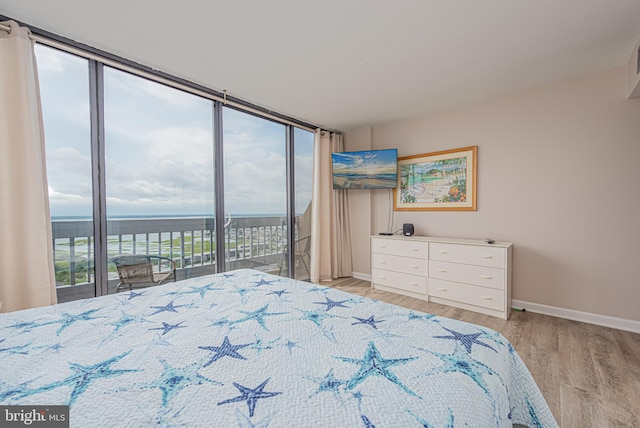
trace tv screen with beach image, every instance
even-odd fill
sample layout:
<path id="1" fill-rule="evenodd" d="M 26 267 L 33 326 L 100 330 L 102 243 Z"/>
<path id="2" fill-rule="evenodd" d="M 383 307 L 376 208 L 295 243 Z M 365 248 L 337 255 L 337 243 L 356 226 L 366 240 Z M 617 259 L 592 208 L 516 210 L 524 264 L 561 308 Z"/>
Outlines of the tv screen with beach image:
<path id="1" fill-rule="evenodd" d="M 367 189 L 396 188 L 397 182 L 397 149 L 387 149 L 383 150 L 360 151 L 332 153 L 333 183 L 333 189 Z"/>

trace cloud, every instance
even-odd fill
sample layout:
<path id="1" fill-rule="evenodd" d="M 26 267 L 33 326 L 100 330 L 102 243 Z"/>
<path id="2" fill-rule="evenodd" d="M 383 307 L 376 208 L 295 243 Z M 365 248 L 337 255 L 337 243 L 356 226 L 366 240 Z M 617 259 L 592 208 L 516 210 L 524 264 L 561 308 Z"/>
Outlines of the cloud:
<path id="1" fill-rule="evenodd" d="M 126 215 L 163 214 L 184 215 L 213 214 L 215 198 L 212 101 L 107 67 L 105 71 L 105 116 L 106 194 L 108 216 Z M 86 61 L 45 47 L 38 47 L 38 57 L 44 96 L 49 191 L 53 215 L 91 215 L 93 190 L 90 149 L 88 98 L 86 87 Z M 223 108 L 225 207 L 234 214 L 255 213 L 283 214 L 286 209 L 286 181 L 285 126 L 228 108 Z M 312 151 L 301 145 L 304 155 L 295 153 L 297 211 L 304 211 L 311 196 Z M 304 132 L 302 136 L 312 143 L 314 135 Z"/>

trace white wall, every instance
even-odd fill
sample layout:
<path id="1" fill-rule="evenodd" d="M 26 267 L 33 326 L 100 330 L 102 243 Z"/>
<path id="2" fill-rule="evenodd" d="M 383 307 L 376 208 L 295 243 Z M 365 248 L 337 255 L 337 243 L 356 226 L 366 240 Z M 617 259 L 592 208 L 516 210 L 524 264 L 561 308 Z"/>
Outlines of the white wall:
<path id="1" fill-rule="evenodd" d="M 417 235 L 475 238 L 490 238 L 514 242 L 513 299 L 580 311 L 640 321 L 640 99 L 628 99 L 628 78 L 626 66 L 621 66 L 597 74 L 515 94 L 492 102 L 435 115 L 373 127 L 373 149 L 398 147 L 400 156 L 478 145 L 478 209 L 474 212 L 395 212 L 394 231 L 406 222 L 415 224 Z M 386 230 L 388 199 L 386 191 L 371 191 L 371 219 L 373 232 Z M 355 256 L 369 251 L 368 231 L 359 230 L 352 233 L 355 272 L 370 274 L 370 261 Z M 352 140 L 361 146 L 363 129 L 345 132 L 346 150 L 360 149 L 351 145 Z M 351 192 L 350 210 L 364 216 L 357 207 L 362 196 Z"/>
<path id="2" fill-rule="evenodd" d="M 354 275 L 358 277 L 358 273 L 363 273 L 369 275 L 370 254 L 369 249 L 369 243 L 366 237 L 370 236 L 373 232 L 372 217 L 372 193 L 368 190 L 350 190 L 348 194 L 349 210 L 349 221 L 352 241 L 352 245 L 356 245 L 357 251 L 352 248 L 352 261 L 355 271 Z M 372 148 L 373 140 L 373 128 L 369 127 L 365 127 L 349 132 L 349 151 L 362 150 L 368 150 Z"/>

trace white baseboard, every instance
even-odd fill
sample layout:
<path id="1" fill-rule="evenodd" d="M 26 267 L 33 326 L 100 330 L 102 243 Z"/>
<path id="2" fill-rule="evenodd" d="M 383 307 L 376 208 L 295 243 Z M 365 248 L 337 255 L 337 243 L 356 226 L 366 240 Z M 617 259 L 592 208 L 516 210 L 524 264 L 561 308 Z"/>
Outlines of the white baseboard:
<path id="1" fill-rule="evenodd" d="M 357 272 L 352 272 L 352 277 L 358 279 L 369 281 L 371 281 L 371 276 L 372 275 L 363 273 Z"/>
<path id="2" fill-rule="evenodd" d="M 631 320 L 603 315 L 562 308 L 512 299 L 512 308 L 523 309 L 535 313 L 576 321 L 592 324 L 628 331 L 635 333 L 640 333 L 640 321 Z M 371 275 L 365 273 L 353 272 L 351 277 L 367 281 L 371 281 Z"/>
<path id="3" fill-rule="evenodd" d="M 524 309 L 531 312 L 592 324 L 628 331 L 636 333 L 640 333 L 640 321 L 637 321 L 614 317 L 567 309 L 540 304 L 517 300 L 512 300 L 512 308 Z"/>

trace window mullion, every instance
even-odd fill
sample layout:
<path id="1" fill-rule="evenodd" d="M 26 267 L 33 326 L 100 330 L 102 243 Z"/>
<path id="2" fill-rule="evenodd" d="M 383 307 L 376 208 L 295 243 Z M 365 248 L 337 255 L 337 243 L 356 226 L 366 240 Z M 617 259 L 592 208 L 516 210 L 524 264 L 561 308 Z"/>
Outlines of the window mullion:
<path id="1" fill-rule="evenodd" d="M 223 139 L 222 107 L 220 101 L 214 101 L 213 112 L 214 146 L 214 176 L 215 183 L 214 187 L 215 199 L 215 204 L 214 208 L 215 212 L 216 260 L 216 272 L 226 272 L 225 229 L 224 225 L 226 220 L 225 216 L 224 199 Z"/>
<path id="2" fill-rule="evenodd" d="M 108 294 L 108 268 L 106 202 L 105 159 L 105 149 L 104 144 L 105 140 L 104 113 L 104 88 L 103 65 L 95 60 L 89 60 L 89 67 L 91 138 L 91 151 L 93 198 L 94 255 L 95 259 L 95 290 L 97 296 Z"/>
<path id="3" fill-rule="evenodd" d="M 295 246 L 296 242 L 295 233 L 295 223 L 296 219 L 295 204 L 295 191 L 294 168 L 294 127 L 290 125 L 286 125 L 286 175 L 287 215 L 287 248 L 291 249 L 287 253 L 288 277 L 295 278 Z"/>

